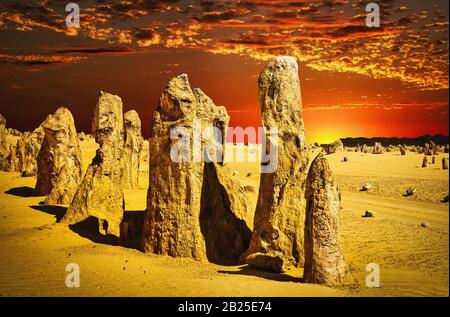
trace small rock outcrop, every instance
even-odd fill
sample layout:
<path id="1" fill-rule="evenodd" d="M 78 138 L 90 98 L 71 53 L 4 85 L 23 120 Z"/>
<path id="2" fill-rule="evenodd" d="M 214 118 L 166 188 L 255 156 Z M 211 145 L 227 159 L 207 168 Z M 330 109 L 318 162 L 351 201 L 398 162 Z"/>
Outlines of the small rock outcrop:
<path id="1" fill-rule="evenodd" d="M 383 154 L 385 152 L 385 148 L 383 147 L 381 143 L 377 142 L 376 141 L 372 151 L 373 154 Z"/>
<path id="2" fill-rule="evenodd" d="M 281 273 L 285 272 L 287 268 L 284 260 L 283 253 L 273 251 L 268 253 L 256 253 L 249 255 L 246 259 L 247 264 L 252 268 L 260 270 L 273 271 L 271 272 Z"/>
<path id="3" fill-rule="evenodd" d="M 338 189 L 327 160 L 323 156 L 319 154 L 312 163 L 309 171 L 306 183 L 306 198 L 307 202 L 305 228 L 305 251 L 304 282 L 331 285 L 339 285 L 348 282 L 348 271 L 341 250 L 339 232 L 340 228 L 339 213 L 339 208 L 340 202 Z"/>
<path id="4" fill-rule="evenodd" d="M 120 224 L 123 218 L 124 206 L 123 181 L 123 151 L 124 147 L 122 101 L 120 97 L 102 92 L 99 98 L 94 113 L 94 117 L 92 125 L 92 130 L 99 147 L 96 154 L 87 170 L 83 180 L 77 190 L 70 206 L 61 222 L 69 224 L 74 224 L 82 221 L 92 216 L 98 219 L 99 223 L 99 232 L 103 234 L 111 234 L 116 236 L 120 236 Z"/>
<path id="5" fill-rule="evenodd" d="M 424 156 L 423 159 L 422 164 L 422 168 L 426 168 L 428 165 L 428 160 L 426 156 Z"/>
<path id="6" fill-rule="evenodd" d="M 405 196 L 410 196 L 414 195 L 417 191 L 418 190 L 414 187 L 408 187 L 405 192 L 404 195 Z"/>
<path id="7" fill-rule="evenodd" d="M 444 157 L 442 159 L 442 169 L 444 170 L 448 170 L 449 168 L 449 159 Z"/>
<path id="8" fill-rule="evenodd" d="M 278 57 L 267 64 L 259 76 L 259 95 L 263 125 L 269 132 L 271 128 L 278 128 L 278 135 L 267 134 L 265 140 L 268 150 L 276 139 L 278 146 L 276 169 L 273 173 L 261 173 L 259 192 L 255 214 L 252 238 L 249 248 L 241 257 L 241 262 L 246 262 L 247 257 L 255 253 L 269 254 L 269 258 L 273 252 L 281 254 L 285 266 L 302 266 L 304 262 L 304 238 L 305 200 L 304 196 L 305 184 L 308 162 L 308 153 L 302 113 L 302 106 L 298 73 L 298 67 L 295 59 L 291 57 Z"/>
<path id="9" fill-rule="evenodd" d="M 35 188 L 36 193 L 40 195 L 47 196 L 45 200 L 45 204 L 70 204 L 80 182 L 82 177 L 81 170 L 81 152 L 73 117 L 71 113 L 67 108 L 61 107 L 53 115 L 49 115 L 41 125 L 44 131 L 44 138 L 37 159 L 37 180 Z"/>
<path id="10" fill-rule="evenodd" d="M 323 150 L 326 154 L 332 154 L 338 151 L 340 151 L 344 150 L 344 147 L 342 141 L 339 139 L 334 142 L 329 144 L 322 144 L 321 146 Z"/>
<path id="11" fill-rule="evenodd" d="M 125 133 L 124 140 L 125 144 L 124 153 L 124 175 L 123 180 L 125 189 L 137 189 L 139 184 L 139 177 L 141 154 L 143 144 L 143 140 L 141 132 L 141 121 L 138 114 L 135 110 L 130 110 L 124 114 L 124 127 Z"/>
<path id="12" fill-rule="evenodd" d="M 364 214 L 363 213 L 363 217 L 369 217 L 367 218 L 374 217 L 375 217 L 375 213 L 374 211 L 366 210 Z"/>
<path id="13" fill-rule="evenodd" d="M 6 125 L 6 120 L 0 113 L 0 170 L 5 170 L 5 165 L 6 159 L 8 155 L 7 141 L 6 138 L 7 134 Z"/>
<path id="14" fill-rule="evenodd" d="M 406 146 L 402 145 L 399 146 L 400 154 L 403 155 L 401 156 L 406 155 Z"/>

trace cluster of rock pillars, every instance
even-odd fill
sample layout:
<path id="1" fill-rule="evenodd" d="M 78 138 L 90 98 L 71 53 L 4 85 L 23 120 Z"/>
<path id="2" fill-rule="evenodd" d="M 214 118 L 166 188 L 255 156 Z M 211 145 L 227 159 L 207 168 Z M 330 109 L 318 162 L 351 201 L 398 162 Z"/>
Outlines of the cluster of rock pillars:
<path id="1" fill-rule="evenodd" d="M 202 126 L 216 126 L 225 136 L 229 120 L 226 109 L 215 105 L 211 99 L 199 89 L 190 87 L 187 75 L 183 74 L 170 79 L 160 98 L 154 114 L 149 143 L 149 184 L 145 216 L 139 224 L 124 219 L 124 189 L 137 189 L 139 156 L 142 149 L 141 123 L 138 114 L 133 110 L 123 114 L 121 97 L 102 92 L 95 107 L 92 132 L 99 147 L 86 173 L 82 174 L 80 145 L 72 115 L 67 108 L 60 108 L 53 114 L 48 116 L 38 129 L 21 138 L 13 152 L 6 149 L 6 119 L 0 117 L 0 169 L 37 176 L 36 193 L 46 196 L 45 204 L 67 204 L 68 208 L 60 222 L 70 225 L 78 223 L 90 217 L 98 219 L 99 233 L 115 235 L 121 239 L 139 239 L 140 248 L 145 252 L 198 259 L 224 265 L 248 264 L 253 268 L 283 273 L 289 266 L 304 267 L 303 282 L 336 285 L 345 283 L 350 277 L 342 255 L 339 238 L 339 217 L 340 195 L 326 158 L 321 153 L 309 165 L 302 111 L 302 106 L 297 64 L 294 58 L 284 56 L 273 59 L 265 66 L 258 79 L 262 124 L 267 128 L 278 127 L 276 172 L 261 174 L 256 210 L 252 211 L 244 189 L 226 173 L 223 161 L 206 161 L 174 162 L 169 153 L 175 140 L 170 137 L 171 130 L 179 125 L 192 133 L 194 119 L 200 120 Z M 273 142 L 273 136 L 267 136 L 263 142 Z"/>

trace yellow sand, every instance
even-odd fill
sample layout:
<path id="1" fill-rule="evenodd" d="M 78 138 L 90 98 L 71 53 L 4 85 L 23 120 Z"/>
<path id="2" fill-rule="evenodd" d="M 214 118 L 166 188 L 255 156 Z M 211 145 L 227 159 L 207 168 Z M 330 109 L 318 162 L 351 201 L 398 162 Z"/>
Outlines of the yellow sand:
<path id="1" fill-rule="evenodd" d="M 302 269 L 291 269 L 285 274 L 266 273 L 237 266 L 222 266 L 191 260 L 144 254 L 137 250 L 109 244 L 109 240 L 85 230 L 69 228 L 54 222 L 65 212 L 62 206 L 39 206 L 43 198 L 30 196 L 36 178 L 21 178 L 18 173 L 0 173 L 0 296 L 198 296 L 412 296 L 431 295 L 448 296 L 448 204 L 441 203 L 439 199 L 448 194 L 448 173 L 431 164 L 426 169 L 418 168 L 422 159 L 421 155 L 410 153 L 402 157 L 393 152 L 380 155 L 340 152 L 328 157 L 342 191 L 341 232 L 344 256 L 356 281 L 356 285 L 336 289 L 301 283 Z M 228 163 L 226 167 L 238 172 L 236 176 L 243 185 L 259 186 L 258 166 L 253 163 Z M 141 173 L 141 190 L 126 193 L 126 210 L 143 212 L 146 202 L 147 173 Z M 371 290 L 365 286 L 366 265 L 373 262 L 381 266 L 381 288 Z M 80 266 L 81 288 L 69 288 L 65 287 L 66 265 L 73 262 Z M 82 143 L 85 163 L 94 155 L 95 145 Z M 415 186 L 418 190 L 416 197 L 402 197 L 405 186 Z M 368 181 L 375 185 L 372 192 L 359 192 L 360 185 Z M 376 212 L 376 218 L 360 217 L 366 208 Z M 421 222 L 429 222 L 430 228 L 421 228 Z M 340 162 L 344 155 L 350 158 L 349 162 Z"/>

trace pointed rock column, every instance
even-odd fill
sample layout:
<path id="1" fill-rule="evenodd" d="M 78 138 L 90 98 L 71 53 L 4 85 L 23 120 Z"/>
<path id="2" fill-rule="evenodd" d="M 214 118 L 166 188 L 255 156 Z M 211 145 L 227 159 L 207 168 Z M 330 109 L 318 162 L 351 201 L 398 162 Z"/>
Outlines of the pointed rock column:
<path id="1" fill-rule="evenodd" d="M 339 235 L 339 212 L 340 200 L 337 186 L 327 160 L 320 153 L 312 163 L 308 175 L 306 185 L 306 195 L 307 203 L 305 227 L 305 253 L 304 282 L 332 285 L 342 284 L 347 281 L 348 275 L 341 249 Z"/>
<path id="2" fill-rule="evenodd" d="M 124 189 L 138 189 L 140 164 L 140 160 L 143 142 L 141 131 L 141 121 L 138 114 L 135 110 L 130 110 L 124 114 L 125 143 L 124 154 Z"/>
<path id="3" fill-rule="evenodd" d="M 81 152 L 74 122 L 71 112 L 67 108 L 61 107 L 52 115 L 48 116 L 42 125 L 45 135 L 37 159 L 37 180 L 35 190 L 39 195 L 46 195 L 45 204 L 70 204 L 80 182 L 82 178 L 81 167 Z"/>
<path id="4" fill-rule="evenodd" d="M 196 114 L 197 102 L 186 75 L 183 74 L 173 78 L 169 81 L 160 98 L 159 103 L 154 113 L 149 144 L 149 188 L 147 198 L 147 211 L 144 219 L 143 238 L 143 252 L 149 252 L 177 257 L 192 257 L 198 259 L 206 259 L 205 246 L 199 223 L 200 200 L 203 178 L 203 165 L 202 161 L 194 162 L 191 141 L 194 129 L 193 124 Z M 176 156 L 176 161 L 172 156 Z"/>
<path id="5" fill-rule="evenodd" d="M 122 156 L 124 147 L 122 102 L 120 97 L 107 93 L 101 92 L 99 99 L 94 112 L 94 119 L 92 124 L 92 128 L 96 141 L 99 145 L 97 152 L 86 172 L 84 179 L 78 188 L 73 200 L 61 222 L 69 224 L 74 224 L 84 220 L 91 216 L 96 217 L 99 221 L 99 231 L 102 233 L 112 234 L 118 236 L 120 235 L 120 224 L 123 218 L 124 206 L 123 181 L 123 160 Z"/>
<path id="6" fill-rule="evenodd" d="M 237 184 L 230 182 L 224 175 L 221 163 L 213 162 L 223 158 L 223 151 L 215 151 L 216 147 L 211 145 L 223 143 L 229 118 L 224 107 L 216 107 L 211 99 L 199 89 L 191 89 L 187 76 L 183 74 L 170 80 L 163 92 L 153 118 L 153 124 L 149 141 L 149 186 L 143 234 L 143 251 L 179 257 L 188 257 L 224 264 L 236 264 L 241 253 L 248 247 L 250 232 L 245 220 L 249 212 L 245 194 Z M 214 131 L 220 131 L 222 140 L 215 137 Z M 204 155 L 211 159 L 211 162 L 204 162 Z M 211 133 L 206 133 L 208 127 Z"/>
<path id="7" fill-rule="evenodd" d="M 275 59 L 267 64 L 260 75 L 258 82 L 262 119 L 265 129 L 278 128 L 278 136 L 265 137 L 268 150 L 273 137 L 277 139 L 278 147 L 278 157 L 276 169 L 273 173 L 262 173 L 260 183 L 259 194 L 255 213 L 253 234 L 249 249 L 241 256 L 241 261 L 245 261 L 248 256 L 255 253 L 262 253 L 257 257 L 249 257 L 249 259 L 258 258 L 260 263 L 266 263 L 260 258 L 267 253 L 268 263 L 272 259 L 283 259 L 283 264 L 276 263 L 275 267 L 299 266 L 303 265 L 304 258 L 303 251 L 303 241 L 305 210 L 304 190 L 308 161 L 308 154 L 302 114 L 302 107 L 297 64 L 294 58 L 282 56 Z M 273 266 L 269 265 L 268 269 L 273 271 Z"/>

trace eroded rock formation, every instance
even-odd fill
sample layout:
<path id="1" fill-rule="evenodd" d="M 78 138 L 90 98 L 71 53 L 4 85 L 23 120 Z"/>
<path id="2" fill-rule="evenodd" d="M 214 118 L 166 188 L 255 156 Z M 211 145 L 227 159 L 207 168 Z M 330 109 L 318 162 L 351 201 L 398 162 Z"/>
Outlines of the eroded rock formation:
<path id="1" fill-rule="evenodd" d="M 258 82 L 262 119 L 265 129 L 278 128 L 278 135 L 266 136 L 267 150 L 276 139 L 278 143 L 278 151 L 276 169 L 273 173 L 265 173 L 261 174 L 259 193 L 254 221 L 254 227 L 250 247 L 241 258 L 244 262 L 248 255 L 255 253 L 261 253 L 271 257 L 275 254 L 280 255 L 284 262 L 283 266 L 297 265 L 303 265 L 304 257 L 303 238 L 305 214 L 305 205 L 304 194 L 306 173 L 308 164 L 307 147 L 302 114 L 302 107 L 297 64 L 293 57 L 278 57 L 267 64 L 261 73 Z"/>
<path id="2" fill-rule="evenodd" d="M 122 220 L 124 211 L 123 178 L 123 153 L 124 147 L 122 102 L 120 97 L 107 93 L 101 92 L 99 99 L 94 112 L 94 116 L 92 128 L 95 139 L 99 146 L 95 156 L 87 170 L 83 180 L 76 192 L 72 202 L 61 222 L 69 224 L 74 224 L 82 221 L 92 216 L 98 219 L 99 223 L 99 232 L 120 236 L 120 224 Z"/>
<path id="3" fill-rule="evenodd" d="M 399 146 L 400 154 L 403 155 L 401 156 L 406 155 L 406 150 L 407 150 L 405 145 L 401 145 Z"/>
<path id="4" fill-rule="evenodd" d="M 445 170 L 449 169 L 449 158 L 447 158 L 443 157 L 442 160 L 442 169 Z"/>
<path id="5" fill-rule="evenodd" d="M 125 135 L 124 139 L 125 143 L 124 154 L 124 176 L 123 180 L 125 189 L 137 189 L 139 184 L 139 177 L 141 153 L 143 144 L 143 140 L 141 132 L 141 121 L 138 114 L 134 109 L 124 114 L 124 123 Z"/>
<path id="6" fill-rule="evenodd" d="M 70 204 L 80 182 L 82 177 L 81 170 L 81 152 L 77 134 L 73 118 L 71 113 L 67 108 L 61 107 L 53 115 L 49 115 L 41 125 L 45 135 L 37 159 L 37 180 L 35 188 L 36 193 L 40 195 L 47 196 L 45 200 L 45 204 Z"/>
<path id="7" fill-rule="evenodd" d="M 237 185 L 227 179 L 223 179 L 222 165 L 213 161 L 223 157 L 223 151 L 216 152 L 211 148 L 203 146 L 217 142 L 223 145 L 224 139 L 217 139 L 214 134 L 202 135 L 201 139 L 191 137 L 200 133 L 207 127 L 214 127 L 224 137 L 229 118 L 224 107 L 216 107 L 210 98 L 199 89 L 191 89 L 186 74 L 171 78 L 160 98 L 159 104 L 154 114 L 151 135 L 149 141 L 149 187 L 143 233 L 143 251 L 180 257 L 190 257 L 201 260 L 208 260 L 218 263 L 235 263 L 240 254 L 247 248 L 250 235 L 249 230 L 244 220 L 246 215 L 244 191 L 237 190 Z M 204 155 L 212 161 L 206 163 L 202 160 Z M 201 151 L 201 147 L 209 150 Z"/>
<path id="8" fill-rule="evenodd" d="M 373 154 L 382 154 L 386 151 L 385 150 L 381 143 L 377 142 L 376 141 L 372 151 Z"/>
<path id="9" fill-rule="evenodd" d="M 6 120 L 0 113 L 0 170 L 4 170 L 6 165 L 5 162 L 8 155 L 7 141 L 6 138 L 7 133 L 6 126 Z"/>
<path id="10" fill-rule="evenodd" d="M 327 160 L 323 156 L 319 154 L 312 163 L 308 175 L 306 185 L 306 196 L 307 202 L 305 228 L 305 253 L 304 282 L 311 283 L 334 285 L 345 283 L 348 279 L 348 273 L 341 250 L 339 235 L 339 208 L 340 202 L 338 189 Z"/>

